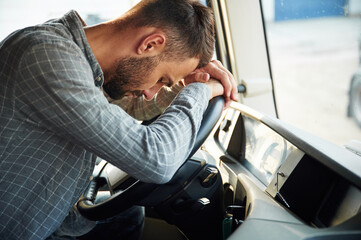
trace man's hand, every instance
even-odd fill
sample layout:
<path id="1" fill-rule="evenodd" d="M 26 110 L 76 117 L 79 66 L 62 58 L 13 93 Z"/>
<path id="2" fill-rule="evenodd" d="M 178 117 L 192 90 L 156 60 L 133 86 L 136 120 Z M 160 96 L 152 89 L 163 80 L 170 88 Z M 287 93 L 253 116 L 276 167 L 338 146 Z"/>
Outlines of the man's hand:
<path id="1" fill-rule="evenodd" d="M 186 85 L 193 82 L 203 82 L 209 86 L 211 90 L 211 98 L 218 96 L 223 94 L 225 98 L 226 102 L 226 106 L 228 106 L 232 100 L 237 101 L 238 97 L 237 86 L 233 76 L 218 60 L 213 60 L 202 68 L 198 69 L 186 77 L 184 81 Z"/>

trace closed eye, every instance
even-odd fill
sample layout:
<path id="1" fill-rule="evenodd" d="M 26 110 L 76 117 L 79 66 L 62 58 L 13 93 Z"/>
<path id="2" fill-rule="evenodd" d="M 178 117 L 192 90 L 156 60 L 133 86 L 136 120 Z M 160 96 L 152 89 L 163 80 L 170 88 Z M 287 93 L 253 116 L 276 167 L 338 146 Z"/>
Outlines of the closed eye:
<path id="1" fill-rule="evenodd" d="M 158 82 L 159 83 L 160 83 L 168 87 L 172 87 L 174 84 L 174 83 L 171 79 L 163 77 L 159 79 Z"/>

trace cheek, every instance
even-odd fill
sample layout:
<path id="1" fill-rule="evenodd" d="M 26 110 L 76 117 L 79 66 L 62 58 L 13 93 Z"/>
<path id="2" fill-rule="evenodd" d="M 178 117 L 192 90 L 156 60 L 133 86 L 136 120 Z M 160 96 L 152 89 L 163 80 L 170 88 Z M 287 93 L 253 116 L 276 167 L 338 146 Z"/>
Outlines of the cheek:
<path id="1" fill-rule="evenodd" d="M 139 81 L 140 85 L 138 90 L 145 90 L 150 89 L 158 85 L 159 84 L 158 82 L 159 78 L 153 76 L 148 74 L 149 75 L 142 75 L 141 79 Z"/>
<path id="2" fill-rule="evenodd" d="M 133 81 L 128 84 L 128 86 L 129 90 L 134 91 L 140 91 L 152 88 L 155 84 L 157 81 L 150 80 L 149 76 L 145 75 L 143 75 L 137 74 L 139 75 L 135 78 L 131 80 Z"/>

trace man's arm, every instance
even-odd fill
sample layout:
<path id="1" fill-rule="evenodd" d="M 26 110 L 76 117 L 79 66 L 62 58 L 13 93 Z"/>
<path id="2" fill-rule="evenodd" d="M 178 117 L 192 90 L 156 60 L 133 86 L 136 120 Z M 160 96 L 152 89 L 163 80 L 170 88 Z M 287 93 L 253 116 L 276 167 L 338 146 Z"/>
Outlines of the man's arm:
<path id="1" fill-rule="evenodd" d="M 164 87 L 156 94 L 154 98 L 150 101 L 145 100 L 143 96 L 136 98 L 130 96 L 126 96 L 119 100 L 110 100 L 110 102 L 119 106 L 124 109 L 127 113 L 136 119 L 141 121 L 145 120 L 149 120 L 163 113 L 165 110 L 171 103 L 177 95 L 183 88 L 184 86 L 181 82 L 170 88 Z"/>
<path id="2" fill-rule="evenodd" d="M 163 113 L 166 108 L 168 107 L 175 97 L 185 84 L 187 85 L 194 82 L 202 82 L 207 84 L 211 89 L 212 95 L 210 98 L 220 95 L 224 95 L 226 102 L 225 108 L 229 106 L 231 101 L 237 101 L 238 97 L 237 86 L 232 74 L 217 60 L 213 60 L 205 66 L 195 71 L 189 75 L 181 82 L 171 88 L 163 87 L 151 101 L 145 101 L 144 97 L 132 98 L 134 97 L 125 97 L 120 100 L 113 100 L 111 102 L 120 106 L 129 114 L 138 120 L 148 120 Z"/>
<path id="3" fill-rule="evenodd" d="M 110 162 L 131 175 L 143 181 L 161 183 L 169 181 L 188 155 L 193 145 L 203 114 L 208 102 L 210 94 L 209 88 L 203 83 L 193 83 L 183 89 L 163 115 L 149 126 L 142 126 L 116 105 L 108 103 L 101 90 L 95 87 L 91 69 L 87 62 L 73 46 L 47 46 L 43 44 L 35 47 L 22 57 L 20 66 L 18 82 L 19 100 L 26 105 L 22 109 L 27 116 L 29 121 L 58 135 L 62 138 L 80 146 Z"/>

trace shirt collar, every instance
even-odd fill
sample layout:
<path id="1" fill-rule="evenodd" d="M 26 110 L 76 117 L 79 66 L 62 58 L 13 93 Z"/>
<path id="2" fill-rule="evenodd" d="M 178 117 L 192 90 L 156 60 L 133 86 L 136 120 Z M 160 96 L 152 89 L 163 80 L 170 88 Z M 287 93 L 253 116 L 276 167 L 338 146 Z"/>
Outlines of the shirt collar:
<path id="1" fill-rule="evenodd" d="M 99 64 L 92 50 L 91 49 L 88 41 L 85 34 L 84 28 L 86 24 L 76 11 L 72 10 L 64 15 L 60 20 L 66 26 L 73 36 L 75 42 L 81 49 L 88 60 L 93 72 L 95 86 L 100 87 L 104 84 L 104 78 L 103 73 Z"/>

